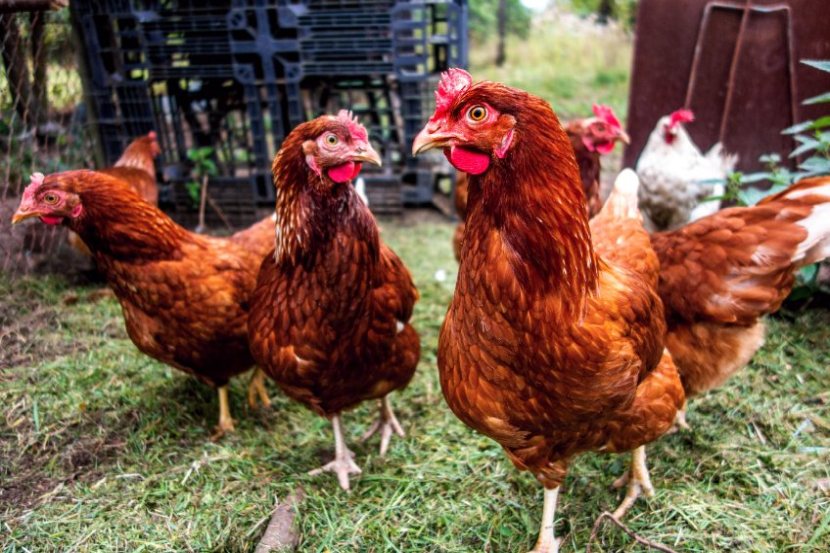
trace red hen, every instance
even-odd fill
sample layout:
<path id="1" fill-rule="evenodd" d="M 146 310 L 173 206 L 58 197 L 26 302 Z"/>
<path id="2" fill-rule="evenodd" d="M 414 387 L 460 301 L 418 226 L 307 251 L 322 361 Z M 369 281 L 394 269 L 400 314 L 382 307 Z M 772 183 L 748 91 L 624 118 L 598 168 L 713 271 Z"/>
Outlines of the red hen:
<path id="1" fill-rule="evenodd" d="M 589 226 L 584 192 L 570 143 L 550 105 L 529 93 L 491 82 L 474 83 L 466 71 L 452 69 L 443 76 L 436 95 L 436 111 L 414 142 L 413 153 L 441 147 L 455 168 L 470 173 L 468 218 L 455 293 L 440 335 L 438 361 L 443 392 L 452 411 L 468 425 L 498 442 L 518 469 L 531 471 L 545 487 L 545 506 L 536 552 L 557 551 L 553 525 L 557 494 L 572 457 L 586 451 L 620 452 L 635 449 L 627 495 L 616 515 L 621 516 L 641 491 L 651 492 L 643 446 L 668 430 L 684 398 L 677 372 L 663 344 L 665 328 L 662 305 L 656 291 L 659 267 L 637 208 L 637 178 L 630 170 L 621 175 L 605 207 Z"/>
<path id="2" fill-rule="evenodd" d="M 324 116 L 296 127 L 286 138 L 272 165 L 277 193 L 276 212 L 278 217 L 276 249 L 263 262 L 253 299 L 249 323 L 250 347 L 259 365 L 278 383 L 285 393 L 332 422 L 335 440 L 335 460 L 312 472 L 333 471 L 344 489 L 349 489 L 349 474 L 361 472 L 344 440 L 340 413 L 366 400 L 381 399 L 380 416 L 364 438 L 381 430 L 381 454 L 385 453 L 392 433 L 404 434 L 389 405 L 386 395 L 407 385 L 414 373 L 420 354 L 419 337 L 409 322 L 418 295 L 409 273 L 399 258 L 380 239 L 374 218 L 349 182 L 358 175 L 362 161 L 380 165 L 380 159 L 369 143 L 365 128 L 344 111 L 336 117 Z"/>

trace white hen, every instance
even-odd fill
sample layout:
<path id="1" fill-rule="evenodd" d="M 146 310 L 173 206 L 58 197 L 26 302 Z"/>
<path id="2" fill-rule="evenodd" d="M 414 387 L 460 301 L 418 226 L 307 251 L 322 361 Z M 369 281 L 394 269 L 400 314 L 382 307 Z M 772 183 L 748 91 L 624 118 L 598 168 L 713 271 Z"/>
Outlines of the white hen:
<path id="1" fill-rule="evenodd" d="M 720 196 L 724 193 L 724 182 L 737 163 L 737 156 L 725 154 L 720 143 L 714 145 L 704 157 L 682 125 L 695 119 L 691 110 L 682 109 L 661 118 L 652 132 L 636 166 L 636 171 L 641 180 L 640 197 L 640 207 L 658 229 L 671 229 L 716 212 L 720 207 L 720 201 L 701 202 L 707 197 Z"/>

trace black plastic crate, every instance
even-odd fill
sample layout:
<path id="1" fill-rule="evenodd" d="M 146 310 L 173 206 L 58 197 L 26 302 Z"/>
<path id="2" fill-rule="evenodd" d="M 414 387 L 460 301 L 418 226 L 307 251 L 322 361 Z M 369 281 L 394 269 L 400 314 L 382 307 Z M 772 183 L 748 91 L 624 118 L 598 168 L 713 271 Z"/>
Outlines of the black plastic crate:
<path id="1" fill-rule="evenodd" d="M 388 0 L 350 1 L 229 0 L 206 3 L 193 0 L 73 0 L 73 20 L 83 41 L 87 94 L 106 163 L 113 163 L 133 138 L 156 129 L 162 149 L 160 171 L 166 184 L 164 197 L 180 219 L 188 221 L 194 205 L 185 188 L 193 178 L 187 151 L 200 146 L 212 146 L 219 174 L 210 181 L 211 194 L 237 225 L 254 216 L 256 204 L 272 203 L 275 195 L 270 172 L 271 162 L 285 135 L 302 121 L 343 108 L 351 109 L 359 116 L 384 159 L 384 168 L 374 172 L 367 167 L 367 186 L 376 198 L 375 211 L 396 212 L 402 204 L 430 202 L 436 178 L 447 171 L 442 159 L 412 159 L 410 144 L 432 109 L 432 93 L 439 73 L 449 67 L 467 65 L 466 8 L 465 0 L 413 2 Z"/>

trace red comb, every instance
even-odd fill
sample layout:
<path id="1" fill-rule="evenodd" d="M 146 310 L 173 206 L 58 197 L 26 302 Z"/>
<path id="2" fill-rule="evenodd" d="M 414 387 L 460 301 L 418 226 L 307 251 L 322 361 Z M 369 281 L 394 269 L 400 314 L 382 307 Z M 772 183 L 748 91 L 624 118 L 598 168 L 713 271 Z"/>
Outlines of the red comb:
<path id="1" fill-rule="evenodd" d="M 368 140 L 368 134 L 364 126 L 360 123 L 355 115 L 349 110 L 342 109 L 338 112 L 337 119 L 341 122 L 346 125 L 352 137 L 358 138 L 364 140 Z"/>
<path id="2" fill-rule="evenodd" d="M 686 123 L 694 121 L 694 114 L 691 110 L 687 109 L 678 109 L 670 115 L 670 126 L 673 127 L 679 124 Z"/>
<path id="3" fill-rule="evenodd" d="M 24 200 L 25 199 L 33 200 L 34 198 L 35 192 L 43 183 L 45 177 L 43 173 L 37 172 L 30 175 L 30 183 L 25 189 L 22 196 Z"/>
<path id="4" fill-rule="evenodd" d="M 457 68 L 451 68 L 442 74 L 438 87 L 435 92 L 436 109 L 433 118 L 442 117 L 450 107 L 459 94 L 471 86 L 472 82 L 472 78 L 470 74 L 463 69 Z"/>
<path id="5" fill-rule="evenodd" d="M 594 103 L 593 106 L 593 112 L 595 116 L 610 126 L 616 129 L 622 129 L 621 125 L 612 108 L 612 107 Z"/>
<path id="6" fill-rule="evenodd" d="M 151 140 L 155 140 L 157 139 L 157 135 L 155 131 L 150 131 L 147 135 Z"/>

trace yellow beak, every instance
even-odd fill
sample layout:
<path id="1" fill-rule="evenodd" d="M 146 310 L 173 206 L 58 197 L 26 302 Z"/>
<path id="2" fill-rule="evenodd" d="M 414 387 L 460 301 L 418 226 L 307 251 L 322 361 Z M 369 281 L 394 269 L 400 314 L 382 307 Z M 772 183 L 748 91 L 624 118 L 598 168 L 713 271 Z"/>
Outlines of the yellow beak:
<path id="1" fill-rule="evenodd" d="M 353 160 L 359 162 L 367 162 L 378 166 L 382 166 L 382 161 L 380 156 L 368 141 L 365 145 L 356 149 L 353 156 Z"/>
<path id="2" fill-rule="evenodd" d="M 22 207 L 17 210 L 13 216 L 11 221 L 13 225 L 15 225 L 27 219 L 36 217 L 42 214 L 35 210 L 31 211 L 27 210 Z"/>
<path id="3" fill-rule="evenodd" d="M 412 155 L 417 155 L 428 150 L 448 146 L 451 140 L 460 138 L 456 133 L 441 131 L 440 128 L 431 129 L 428 124 L 416 137 L 413 143 L 412 150 Z"/>

